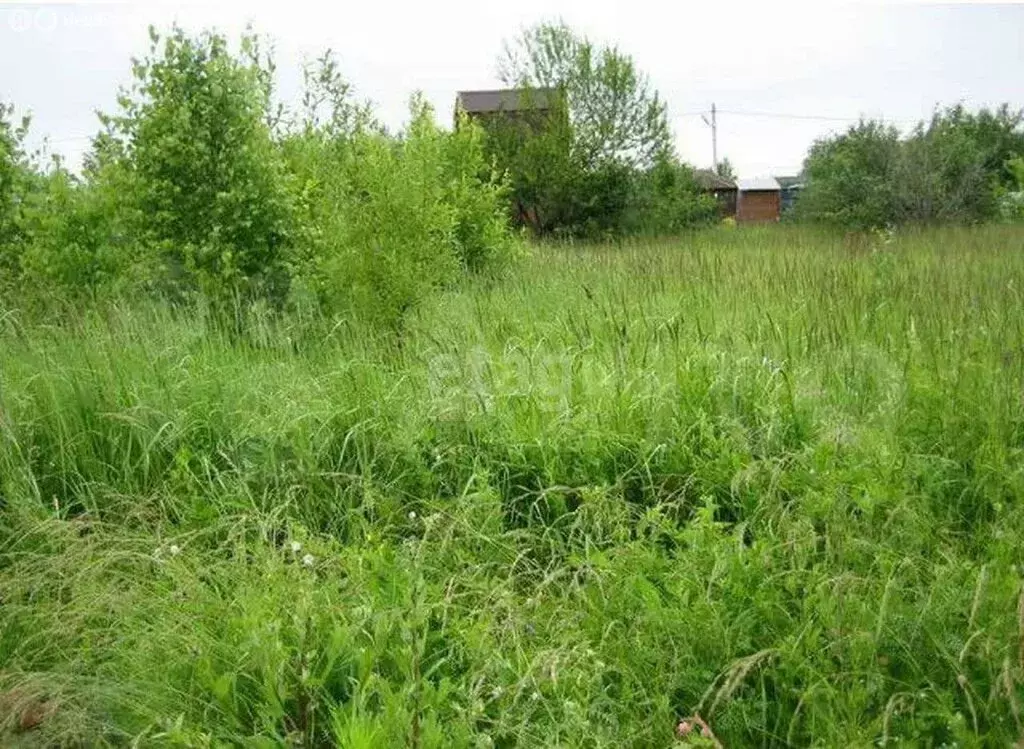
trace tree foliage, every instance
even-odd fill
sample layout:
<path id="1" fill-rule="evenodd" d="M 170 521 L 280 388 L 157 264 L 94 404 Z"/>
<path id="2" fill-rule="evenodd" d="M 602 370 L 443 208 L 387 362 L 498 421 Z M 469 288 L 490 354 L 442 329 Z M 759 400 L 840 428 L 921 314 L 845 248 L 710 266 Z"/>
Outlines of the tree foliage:
<path id="1" fill-rule="evenodd" d="M 453 283 L 464 273 L 495 269 L 509 259 L 513 249 L 504 208 L 504 184 L 487 170 L 480 129 L 469 123 L 450 134 L 438 129 L 432 109 L 417 95 L 410 102 L 410 123 L 396 137 L 389 136 L 371 119 L 357 114 L 363 110 L 345 95 L 331 97 L 330 114 L 317 125 L 307 118 L 300 129 L 284 141 L 290 169 L 302 185 L 301 220 L 306 236 L 295 261 L 293 277 L 302 298 L 334 311 L 362 313 L 370 309 L 380 321 L 395 325 L 433 289 Z M 337 95 L 343 88 L 331 85 Z"/>
<path id="2" fill-rule="evenodd" d="M 798 203 L 799 214 L 824 223 L 857 228 L 868 228 L 887 225 L 896 221 L 897 166 L 901 147 L 899 133 L 894 127 L 870 121 L 858 123 L 841 136 L 819 140 L 812 145 L 804 166 L 807 185 Z"/>
<path id="3" fill-rule="evenodd" d="M 132 65 L 134 83 L 119 96 L 117 112 L 100 117 L 103 124 L 79 178 L 60 168 L 30 175 L 21 146 L 24 130 L 9 124 L 7 108 L 0 115 L 0 219 L 3 229 L 3 277 L 37 288 L 57 283 L 79 292 L 114 294 L 149 292 L 178 303 L 209 302 L 237 327 L 246 308 L 255 302 L 275 307 L 315 304 L 333 314 L 350 314 L 395 327 L 431 292 L 469 273 L 491 271 L 512 259 L 514 248 L 505 211 L 505 182 L 489 168 L 480 129 L 468 124 L 454 133 L 440 130 L 428 105 L 414 98 L 409 126 L 391 135 L 374 118 L 369 106 L 356 100 L 329 52 L 305 68 L 302 103 L 294 112 L 273 102 L 274 63 L 255 36 L 246 36 L 237 50 L 218 34 L 189 35 L 177 27 L 164 37 L 152 32 L 149 54 Z M 34 189 L 25 191 L 29 174 Z"/>
<path id="4" fill-rule="evenodd" d="M 804 165 L 808 184 L 798 204 L 800 216 L 821 222 L 860 229 L 899 224 L 968 223 L 993 219 L 999 213 L 999 195 L 1012 188 L 1013 176 L 1009 163 L 1024 151 L 1024 133 L 1021 113 L 1010 111 L 1005 105 L 994 111 L 985 109 L 973 114 L 960 105 L 936 112 L 928 123 L 921 123 L 905 138 L 894 128 L 875 121 L 860 122 L 843 134 L 818 141 L 812 147 Z"/>
<path id="5" fill-rule="evenodd" d="M 716 173 L 720 176 L 724 178 L 735 180 L 736 176 L 735 169 L 728 158 L 724 158 L 717 164 Z"/>
<path id="6" fill-rule="evenodd" d="M 672 138 L 667 119 L 665 105 L 645 74 L 639 71 L 631 57 L 614 47 L 602 47 L 579 35 L 563 23 L 538 25 L 526 30 L 512 44 L 506 44 L 503 58 L 499 62 L 499 75 L 505 84 L 513 87 L 557 89 L 563 93 L 573 129 L 572 153 L 587 169 L 610 163 L 636 168 L 646 168 L 672 149 Z"/>
<path id="7" fill-rule="evenodd" d="M 23 206 L 33 180 L 33 171 L 24 147 L 24 141 L 28 131 L 30 120 L 26 115 L 19 121 L 14 120 L 14 105 L 0 101 L 0 271 L 5 268 L 9 271 L 18 265 L 17 251 L 23 239 L 24 228 L 23 219 Z"/>
<path id="8" fill-rule="evenodd" d="M 293 236 L 291 195 L 283 160 L 273 141 L 269 124 L 271 111 L 269 73 L 260 63 L 256 38 L 244 37 L 241 55 L 232 54 L 225 38 L 208 32 L 192 38 L 179 28 L 162 38 L 152 30 L 149 56 L 133 64 L 134 86 L 119 97 L 119 113 L 103 118 L 107 129 L 98 148 L 97 177 L 109 176 L 111 169 L 122 169 L 130 184 L 125 196 L 143 221 L 136 229 L 145 244 L 157 250 L 167 279 L 203 290 L 206 294 L 265 292 L 280 298 L 285 288 L 284 261 Z"/>
<path id="9" fill-rule="evenodd" d="M 535 25 L 506 46 L 499 63 L 499 74 L 505 84 L 536 97 L 544 96 L 547 112 L 543 119 L 495 116 L 488 119 L 489 149 L 499 166 L 508 172 L 514 201 L 514 217 L 542 234 L 605 236 L 640 231 L 667 232 L 677 229 L 683 216 L 689 221 L 708 221 L 713 213 L 689 180 L 663 180 L 665 167 L 670 171 L 682 168 L 674 154 L 665 105 L 632 58 L 614 47 L 598 46 L 561 23 Z M 662 169 L 662 178 L 652 173 Z M 670 205 L 681 210 L 672 214 Z"/>

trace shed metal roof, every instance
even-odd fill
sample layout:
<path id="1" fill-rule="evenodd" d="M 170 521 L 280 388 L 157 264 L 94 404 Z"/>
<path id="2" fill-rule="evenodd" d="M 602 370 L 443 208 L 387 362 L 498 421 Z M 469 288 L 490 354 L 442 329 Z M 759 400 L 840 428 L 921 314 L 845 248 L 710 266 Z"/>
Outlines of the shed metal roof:
<path id="1" fill-rule="evenodd" d="M 479 113 L 503 111 L 516 111 L 530 109 L 548 109 L 556 93 L 556 89 L 542 88 L 536 89 L 512 89 L 469 91 L 458 91 L 457 102 L 467 113 Z"/>
<path id="2" fill-rule="evenodd" d="M 780 191 L 781 187 L 778 181 L 771 177 L 759 177 L 755 178 L 737 179 L 737 184 L 740 191 Z"/>

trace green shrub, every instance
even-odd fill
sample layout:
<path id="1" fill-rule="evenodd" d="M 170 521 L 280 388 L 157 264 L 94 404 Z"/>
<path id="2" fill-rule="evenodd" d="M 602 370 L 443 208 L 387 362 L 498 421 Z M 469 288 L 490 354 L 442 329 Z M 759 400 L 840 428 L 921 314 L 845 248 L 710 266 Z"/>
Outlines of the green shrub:
<path id="1" fill-rule="evenodd" d="M 813 145 L 805 162 L 806 186 L 797 204 L 797 217 L 852 229 L 869 229 L 901 224 L 973 223 L 995 219 L 1000 212 L 1000 196 L 1013 189 L 1012 159 L 1024 153 L 1024 134 L 1022 113 L 1010 111 L 1005 105 L 994 111 L 984 109 L 972 114 L 959 105 L 935 113 L 927 124 L 921 123 L 904 139 L 895 128 L 876 122 L 861 122 L 841 135 L 820 140 Z"/>
<path id="2" fill-rule="evenodd" d="M 607 237 L 641 233 L 670 233 L 705 222 L 708 206 L 674 156 L 666 106 L 630 56 L 615 47 L 597 45 L 565 25 L 543 23 L 524 31 L 506 50 L 498 65 L 504 84 L 518 88 L 524 97 L 544 98 L 547 108 L 543 114 L 495 113 L 486 119 L 489 152 L 499 167 L 508 173 L 513 195 L 513 218 L 541 235 Z"/>
<path id="3" fill-rule="evenodd" d="M 896 166 L 899 160 L 900 144 L 898 130 L 875 122 L 861 122 L 839 137 L 820 140 L 813 144 L 805 162 L 804 170 L 807 182 L 795 208 L 798 216 L 821 223 L 856 229 L 868 229 L 892 224 L 897 220 L 896 197 Z"/>
<path id="4" fill-rule="evenodd" d="M 632 207 L 626 220 L 628 233 L 654 235 L 673 235 L 692 228 L 711 224 L 718 217 L 718 204 L 712 196 L 700 192 L 691 168 L 671 158 L 659 158 L 652 168 L 637 177 Z"/>
<path id="5" fill-rule="evenodd" d="M 1024 221 L 1024 157 L 1018 157 L 1007 161 L 1007 167 L 1013 178 L 1010 186 L 1000 191 L 997 196 L 999 214 L 1004 221 L 1013 222 Z"/>
<path id="6" fill-rule="evenodd" d="M 23 213 L 25 200 L 34 187 L 35 175 L 24 148 L 24 141 L 29 125 L 29 117 L 23 117 L 20 123 L 12 122 L 14 106 L 0 101 L 0 275 L 16 273 L 20 263 L 20 254 L 24 240 L 24 226 Z"/>
<path id="7" fill-rule="evenodd" d="M 433 290 L 452 284 L 466 272 L 493 269 L 512 258 L 513 244 L 503 209 L 505 188 L 486 168 L 479 130 L 468 125 L 451 134 L 438 129 L 431 108 L 414 96 L 407 128 L 393 138 L 371 124 L 363 123 L 348 132 L 309 127 L 287 139 L 290 166 L 302 187 L 304 245 L 297 251 L 295 264 L 296 298 L 311 300 L 333 312 L 350 312 L 394 326 Z"/>
<path id="8" fill-rule="evenodd" d="M 133 64 L 134 86 L 119 97 L 120 113 L 103 119 L 108 130 L 99 140 L 95 156 L 96 189 L 112 189 L 103 180 L 114 172 L 123 178 L 117 185 L 127 210 L 134 213 L 133 231 L 155 260 L 160 276 L 155 280 L 164 290 L 178 294 L 195 290 L 215 298 L 266 296 L 280 300 L 286 289 L 284 262 L 294 233 L 289 179 L 267 122 L 270 109 L 269 70 L 259 57 L 255 38 L 246 37 L 242 45 L 243 56 L 232 55 L 224 37 L 208 32 L 193 38 L 177 27 L 163 40 L 152 30 L 149 57 Z"/>
<path id="9" fill-rule="evenodd" d="M 516 255 L 505 211 L 506 185 L 486 161 L 482 131 L 467 122 L 454 133 L 439 130 L 429 106 L 414 98 L 409 126 L 394 136 L 373 120 L 369 107 L 354 103 L 329 53 L 308 69 L 300 118 L 271 105 L 273 66 L 254 37 L 244 37 L 240 54 L 231 53 L 224 38 L 210 32 L 192 38 L 176 27 L 164 40 L 152 31 L 149 57 L 133 65 L 134 87 L 120 96 L 118 115 L 102 117 L 106 128 L 95 140 L 81 179 L 58 167 L 44 174 L 31 171 L 20 146 L 25 130 L 10 126 L 3 111 L 0 211 L 4 276 L 37 291 L 51 285 L 68 289 L 66 296 L 147 292 L 177 302 L 197 302 L 223 314 L 237 329 L 253 304 L 312 304 L 336 313 L 349 312 L 393 326 L 429 294 L 468 274 L 498 271 Z"/>

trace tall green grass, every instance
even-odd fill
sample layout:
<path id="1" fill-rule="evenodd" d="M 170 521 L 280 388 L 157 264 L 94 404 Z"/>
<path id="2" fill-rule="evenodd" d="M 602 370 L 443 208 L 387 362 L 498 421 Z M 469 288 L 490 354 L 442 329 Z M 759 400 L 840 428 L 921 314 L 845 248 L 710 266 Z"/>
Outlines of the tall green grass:
<path id="1" fill-rule="evenodd" d="M 726 746 L 1007 746 L 1024 736 L 1024 459 L 1024 232 L 1010 228 L 955 230 L 865 240 L 774 229 L 712 232 L 657 244 L 539 249 L 513 277 L 449 292 L 422 309 L 396 337 L 341 320 L 253 317 L 245 334 L 226 333 L 205 316 L 136 303 L 43 316 L 6 309 L 0 329 L 0 734 L 4 746 L 672 746 L 677 720 L 699 712 Z"/>

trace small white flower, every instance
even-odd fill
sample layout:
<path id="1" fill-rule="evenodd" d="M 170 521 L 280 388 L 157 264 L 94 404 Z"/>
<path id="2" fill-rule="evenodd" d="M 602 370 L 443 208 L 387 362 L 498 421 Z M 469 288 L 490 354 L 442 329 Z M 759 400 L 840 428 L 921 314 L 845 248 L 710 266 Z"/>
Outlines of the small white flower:
<path id="1" fill-rule="evenodd" d="M 296 541 L 291 541 L 290 546 L 291 552 L 296 554 L 301 551 L 302 546 L 300 542 Z"/>
<path id="2" fill-rule="evenodd" d="M 540 700 L 541 696 L 539 692 L 535 691 L 534 691 L 531 696 L 531 700 L 535 702 Z"/>
<path id="3" fill-rule="evenodd" d="M 412 521 L 416 520 L 417 516 L 416 512 L 411 510 L 408 514 L 408 517 L 411 522 Z"/>
<path id="4" fill-rule="evenodd" d="M 169 553 L 173 556 L 177 556 L 181 550 L 179 546 L 173 543 L 169 548 Z"/>
<path id="5" fill-rule="evenodd" d="M 307 567 L 311 567 L 315 564 L 315 559 L 312 554 L 307 554 L 303 556 L 302 560 L 302 564 Z"/>

